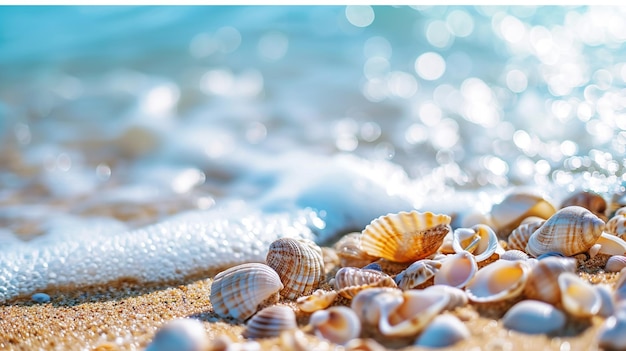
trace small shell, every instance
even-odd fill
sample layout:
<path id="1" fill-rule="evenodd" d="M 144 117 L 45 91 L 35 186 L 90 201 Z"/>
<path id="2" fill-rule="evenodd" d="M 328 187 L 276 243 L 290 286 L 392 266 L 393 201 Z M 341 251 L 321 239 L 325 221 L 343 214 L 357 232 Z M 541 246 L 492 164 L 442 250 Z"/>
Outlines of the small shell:
<path id="1" fill-rule="evenodd" d="M 626 267 L 626 256 L 616 255 L 618 256 L 611 256 L 607 261 L 605 267 L 605 271 L 608 272 L 618 272 L 622 270 L 622 269 Z"/>
<path id="2" fill-rule="evenodd" d="M 572 206 L 580 206 L 586 208 L 597 216 L 604 221 L 608 220 L 606 216 L 607 205 L 606 200 L 600 195 L 596 193 L 587 191 L 582 191 L 574 193 L 562 201 L 561 208 Z"/>
<path id="3" fill-rule="evenodd" d="M 236 319 L 245 320 L 254 314 L 260 305 L 267 301 L 278 301 L 279 297 L 279 292 L 283 287 L 279 276 L 272 268 L 264 264 L 258 263 L 245 263 L 228 269 L 217 274 L 214 279 L 211 286 L 210 300 L 216 313 L 223 318 L 229 316 Z"/>
<path id="4" fill-rule="evenodd" d="M 468 252 L 464 251 L 448 256 L 443 260 L 440 268 L 436 273 L 434 279 L 434 285 L 446 285 L 461 288 L 465 287 L 468 282 L 473 278 L 478 270 L 477 263 L 474 256 Z"/>
<path id="5" fill-rule="evenodd" d="M 502 319 L 503 324 L 505 328 L 528 334 L 549 334 L 564 328 L 566 321 L 566 317 L 564 313 L 557 309 L 552 305 L 541 301 L 533 300 L 523 300 L 512 307 L 506 312 Z"/>
<path id="6" fill-rule="evenodd" d="M 470 300 L 479 303 L 494 302 L 506 300 L 520 295 L 526 283 L 529 270 L 528 266 L 522 261 L 512 261 L 500 260 L 492 263 L 479 270 L 476 274 L 473 280 L 466 285 L 465 290 Z"/>
<path id="7" fill-rule="evenodd" d="M 600 317 L 606 318 L 614 314 L 615 309 L 615 305 L 613 300 L 613 296 L 611 288 L 605 284 L 598 284 L 593 286 L 597 291 L 600 296 L 602 301 L 602 305 L 598 314 Z"/>
<path id="8" fill-rule="evenodd" d="M 540 220 L 527 223 L 521 224 L 515 229 L 511 233 L 508 238 L 508 244 L 507 248 L 510 250 L 517 250 L 524 251 L 526 250 L 526 246 L 531 235 L 540 227 L 545 223 L 545 220 Z"/>
<path id="9" fill-rule="evenodd" d="M 626 255 L 626 241 L 617 236 L 606 233 L 602 233 L 596 242 L 596 245 L 599 245 L 599 249 L 597 253 L 609 255 Z"/>
<path id="10" fill-rule="evenodd" d="M 463 340 L 468 339 L 471 335 L 469 330 L 464 323 L 454 316 L 449 314 L 436 316 L 431 322 L 422 332 L 415 342 L 413 346 L 431 347 L 429 348 L 447 347 L 451 346 Z"/>
<path id="11" fill-rule="evenodd" d="M 623 239 L 626 232 L 626 217 L 622 213 L 618 214 L 616 212 L 616 215 L 607 221 L 605 229 L 606 232 L 617 236 Z"/>
<path id="12" fill-rule="evenodd" d="M 324 309 L 331 305 L 335 300 L 338 294 L 335 290 L 329 291 L 319 289 L 308 296 L 303 296 L 297 299 L 296 302 L 300 310 L 304 312 L 312 312 Z"/>
<path id="13" fill-rule="evenodd" d="M 381 271 L 370 269 L 364 269 L 353 267 L 341 267 L 336 273 L 334 282 L 335 288 L 341 296 L 351 299 L 361 290 L 376 287 L 397 287 L 395 281 L 387 274 Z"/>
<path id="14" fill-rule="evenodd" d="M 303 239 L 285 238 L 281 238 L 271 243 L 266 259 L 267 265 L 273 268 L 279 275 L 284 287 L 280 292 L 281 296 L 292 300 L 303 295 L 309 295 L 317 288 L 324 273 L 324 264 L 321 249 L 312 241 Z"/>
<path id="15" fill-rule="evenodd" d="M 421 213 L 416 211 L 401 212 L 376 218 L 363 230 L 361 240 L 361 247 L 369 255 L 386 259 L 395 262 L 413 262 L 431 255 L 435 253 L 441 245 L 446 234 L 451 230 L 450 225 L 451 217 L 443 214 L 434 214 L 430 212 Z"/>
<path id="16" fill-rule="evenodd" d="M 518 260 L 525 261 L 529 259 L 529 257 L 524 251 L 513 249 L 515 250 L 509 250 L 504 252 L 500 257 L 500 259 L 505 260 L 515 261 Z"/>
<path id="17" fill-rule="evenodd" d="M 246 327 L 242 334 L 243 337 L 251 339 L 264 338 L 278 337 L 283 331 L 297 328 L 296 317 L 294 311 L 288 306 L 275 305 L 264 308 L 257 313 L 247 322 Z"/>
<path id="18" fill-rule="evenodd" d="M 554 251 L 562 253 L 567 256 L 572 256 L 576 254 L 587 252 L 596 242 L 602 233 L 605 226 L 605 224 L 602 220 L 585 208 L 577 206 L 569 206 L 560 210 L 546 221 L 540 228 L 536 230 L 530 238 L 526 248 L 526 252 L 536 257 L 546 252 Z"/>
<path id="19" fill-rule="evenodd" d="M 206 349 L 209 345 L 209 340 L 203 325 L 199 320 L 188 318 L 179 318 L 167 322 L 158 330 L 153 339 L 147 347 L 145 351 L 169 351 L 174 349 L 182 351 L 201 351 Z"/>
<path id="20" fill-rule="evenodd" d="M 597 339 L 598 337 L 598 345 L 601 349 L 614 350 L 622 350 L 626 349 L 626 319 L 622 316 L 609 316 L 603 323 L 598 330 Z"/>
<path id="21" fill-rule="evenodd" d="M 602 306 L 602 298 L 594 286 L 581 279 L 575 273 L 566 272 L 559 274 L 558 282 L 561 292 L 561 300 L 565 310 L 572 315 L 579 317 L 590 317 L 597 314 Z"/>
<path id="22" fill-rule="evenodd" d="M 357 315 L 364 324 L 377 326 L 382 317 L 387 315 L 398 306 L 402 304 L 404 298 L 401 290 L 394 288 L 380 287 L 378 288 L 373 288 L 360 291 L 352 300 L 351 304 L 351 308 L 355 311 Z"/>
<path id="23" fill-rule="evenodd" d="M 450 310 L 467 305 L 469 301 L 467 295 L 464 290 L 455 287 L 444 285 L 433 285 L 424 289 L 424 291 L 433 291 L 443 295 L 443 294 L 448 295 L 449 299 L 448 304 L 445 309 Z"/>
<path id="24" fill-rule="evenodd" d="M 491 220 L 499 237 L 506 239 L 513 229 L 518 227 L 525 218 L 532 216 L 546 219 L 553 215 L 556 211 L 550 200 L 541 194 L 531 192 L 523 190 L 517 190 L 507 195 L 500 203 L 493 205 L 490 214 Z"/>
<path id="25" fill-rule="evenodd" d="M 313 327 L 316 335 L 337 344 L 344 344 L 360 335 L 361 329 L 361 321 L 354 311 L 348 307 L 342 306 L 335 306 L 327 309 L 317 311 L 312 314 L 309 322 Z"/>
<path id="26" fill-rule="evenodd" d="M 483 224 L 473 225 L 473 228 L 459 228 L 453 231 L 453 240 L 452 244 L 455 252 L 467 251 L 471 253 L 475 256 L 476 262 L 481 262 L 486 260 L 491 257 L 494 253 L 501 253 L 505 251 L 500 247 L 496 233 L 488 226 Z"/>
<path id="27" fill-rule="evenodd" d="M 552 304 L 558 303 L 561 299 L 561 292 L 558 283 L 558 277 L 561 273 L 566 272 L 575 273 L 577 268 L 577 262 L 574 258 L 556 257 L 549 257 L 540 260 L 532 268 L 529 274 L 524 290 L 525 296 L 530 299 L 538 300 Z"/>
<path id="28" fill-rule="evenodd" d="M 436 316 L 449 304 L 449 296 L 434 291 L 418 290 L 407 290 L 402 293 L 403 300 L 401 304 L 392 309 L 381 311 L 381 317 L 378 324 L 379 331 L 384 335 L 389 336 L 412 336 L 418 333 Z"/>
<path id="29" fill-rule="evenodd" d="M 362 267 L 376 260 L 378 257 L 371 256 L 362 250 L 360 242 L 362 233 L 358 232 L 354 232 L 345 235 L 333 246 L 340 260 L 340 267 Z"/>
<path id="30" fill-rule="evenodd" d="M 442 263 L 435 260 L 423 259 L 412 264 L 399 274 L 394 279 L 400 289 L 405 290 L 412 289 L 428 281 L 433 278 L 435 274 L 440 268 Z"/>

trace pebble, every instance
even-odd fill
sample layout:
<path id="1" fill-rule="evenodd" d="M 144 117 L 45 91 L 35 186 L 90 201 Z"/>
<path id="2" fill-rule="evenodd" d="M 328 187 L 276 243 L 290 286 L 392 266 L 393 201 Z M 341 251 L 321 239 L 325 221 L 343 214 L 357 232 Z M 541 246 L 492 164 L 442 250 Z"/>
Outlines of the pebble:
<path id="1" fill-rule="evenodd" d="M 38 303 L 47 303 L 51 301 L 51 299 L 49 295 L 45 293 L 36 293 L 31 296 L 31 300 Z"/>

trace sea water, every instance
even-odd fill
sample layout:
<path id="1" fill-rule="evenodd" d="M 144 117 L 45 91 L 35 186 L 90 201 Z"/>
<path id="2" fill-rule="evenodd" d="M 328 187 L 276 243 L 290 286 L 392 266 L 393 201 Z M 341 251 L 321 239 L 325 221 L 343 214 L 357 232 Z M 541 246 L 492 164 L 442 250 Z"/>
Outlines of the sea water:
<path id="1" fill-rule="evenodd" d="M 18 296 L 63 287 L 84 287 L 129 278 L 142 282 L 174 281 L 216 268 L 263 259 L 270 242 L 282 236 L 302 237 L 329 244 L 348 231 L 358 231 L 379 215 L 406 210 L 485 213 L 510 190 L 526 187 L 558 201 L 575 190 L 592 190 L 608 198 L 623 191 L 626 143 L 626 8 L 583 6 L 209 6 L 83 7 L 0 7 L 0 301 L 6 302 Z"/>

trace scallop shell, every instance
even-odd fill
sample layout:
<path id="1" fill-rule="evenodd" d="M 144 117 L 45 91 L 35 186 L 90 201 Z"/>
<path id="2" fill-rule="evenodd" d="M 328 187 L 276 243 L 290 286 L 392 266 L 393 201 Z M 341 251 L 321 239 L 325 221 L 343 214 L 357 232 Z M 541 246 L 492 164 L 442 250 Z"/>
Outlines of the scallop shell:
<path id="1" fill-rule="evenodd" d="M 432 348 L 445 347 L 451 346 L 461 341 L 468 339 L 471 335 L 469 330 L 464 323 L 454 316 L 449 314 L 436 316 L 422 332 L 413 345 Z"/>
<path id="2" fill-rule="evenodd" d="M 321 249 L 312 241 L 303 239 L 285 238 L 280 238 L 270 244 L 269 250 L 266 259 L 267 265 L 273 268 L 279 275 L 284 287 L 280 292 L 280 295 L 291 300 L 303 295 L 309 295 L 317 288 L 324 273 L 324 264 Z"/>
<path id="3" fill-rule="evenodd" d="M 443 295 L 443 294 L 448 295 L 449 299 L 448 305 L 444 309 L 450 310 L 467 305 L 469 301 L 467 295 L 464 290 L 455 287 L 444 285 L 433 285 L 424 289 L 424 291 L 433 291 Z"/>
<path id="4" fill-rule="evenodd" d="M 493 205 L 490 214 L 491 220 L 495 230 L 499 237 L 506 239 L 513 229 L 519 226 L 524 219 L 531 216 L 547 219 L 555 213 L 556 209 L 548 198 L 540 194 L 531 192 L 524 190 L 517 190 L 507 195 L 500 203 Z"/>
<path id="5" fill-rule="evenodd" d="M 503 253 L 504 251 L 499 244 L 497 235 L 489 226 L 482 224 L 477 224 L 470 228 L 459 228 L 453 231 L 453 240 L 452 244 L 455 252 L 467 251 L 473 254 L 477 262 L 481 262 L 486 260 L 491 257 L 494 253 Z"/>
<path id="6" fill-rule="evenodd" d="M 481 303 L 503 301 L 520 295 L 524 288 L 528 276 L 529 270 L 528 266 L 522 261 L 514 261 L 498 260 L 484 267 L 477 272 L 473 280 L 468 283 L 465 288 L 468 297 L 471 301 Z"/>
<path id="7" fill-rule="evenodd" d="M 598 239 L 595 245 L 599 245 L 597 253 L 609 255 L 626 255 L 626 241 L 617 236 L 606 233 L 602 233 Z"/>
<path id="8" fill-rule="evenodd" d="M 362 233 L 358 232 L 354 232 L 345 235 L 333 246 L 340 260 L 340 267 L 362 267 L 376 260 L 378 257 L 371 256 L 362 250 L 360 242 Z"/>
<path id="9" fill-rule="evenodd" d="M 437 271 L 439 270 L 442 264 L 441 261 L 425 259 L 413 263 L 403 271 L 397 275 L 394 279 L 400 289 L 405 290 L 412 289 L 432 279 Z"/>
<path id="10" fill-rule="evenodd" d="M 450 225 L 451 217 L 443 214 L 435 214 L 428 212 L 411 211 L 390 214 L 376 218 L 363 230 L 361 240 L 361 247 L 369 255 L 386 259 L 395 262 L 413 262 L 431 255 L 435 253 L 441 245 L 446 234 L 451 230 Z"/>
<path id="11" fill-rule="evenodd" d="M 309 323 L 313 328 L 317 336 L 325 339 L 337 344 L 344 344 L 360 335 L 361 329 L 361 322 L 359 318 L 351 308 L 343 306 L 335 306 L 327 309 L 314 312 L 311 316 Z"/>
<path id="12" fill-rule="evenodd" d="M 503 316 L 502 321 L 505 328 L 528 334 L 549 334 L 564 328 L 566 321 L 566 317 L 564 313 L 556 308 L 552 305 L 541 301 L 533 300 L 523 300 L 510 308 Z"/>
<path id="13" fill-rule="evenodd" d="M 588 191 L 580 191 L 570 195 L 570 196 L 563 200 L 561 204 L 561 208 L 572 206 L 580 206 L 586 208 L 597 216 L 604 221 L 608 220 L 606 216 L 607 205 L 606 200 L 600 195 L 596 193 Z"/>
<path id="14" fill-rule="evenodd" d="M 283 289 L 283 285 L 277 273 L 270 267 L 264 264 L 258 263 L 245 263 L 228 269 L 217 274 L 214 279 L 211 286 L 210 300 L 216 313 L 221 317 L 225 317 L 229 316 L 241 320 L 245 320 L 254 314 L 257 310 L 259 306 L 265 302 L 278 301 L 279 297 L 279 291 Z"/>
<path id="15" fill-rule="evenodd" d="M 602 220 L 585 208 L 578 206 L 569 206 L 560 210 L 550 218 L 538 229 L 531 236 L 526 247 L 526 252 L 535 257 L 547 252 L 553 251 L 562 253 L 567 256 L 571 256 L 577 254 L 587 252 L 596 242 L 602 233 L 605 226 L 605 224 Z"/>
<path id="16" fill-rule="evenodd" d="M 561 299 L 561 291 L 558 282 L 558 276 L 562 273 L 566 272 L 575 273 L 577 268 L 577 262 L 574 258 L 556 257 L 548 257 L 539 261 L 532 268 L 530 272 L 524 289 L 524 293 L 527 298 L 538 300 L 549 303 L 554 304 L 558 303 Z"/>
<path id="17" fill-rule="evenodd" d="M 521 224 L 515 229 L 511 233 L 508 238 L 508 244 L 507 248 L 510 250 L 517 250 L 524 251 L 526 250 L 526 246 L 531 235 L 540 227 L 545 223 L 545 220 L 540 220 Z"/>
<path id="18" fill-rule="evenodd" d="M 606 232 L 617 236 L 623 239 L 626 232 L 626 217 L 622 214 L 616 214 L 616 215 L 607 221 L 605 229 Z"/>
<path id="19" fill-rule="evenodd" d="M 434 285 L 446 285 L 461 288 L 465 287 L 468 282 L 473 278 L 478 270 L 477 263 L 474 256 L 468 252 L 464 251 L 448 256 L 443 260 L 440 268 L 436 273 L 434 279 Z"/>
<path id="20" fill-rule="evenodd" d="M 335 288 L 341 296 L 350 299 L 352 299 L 359 291 L 373 287 L 397 287 L 395 281 L 387 274 L 381 271 L 370 269 L 364 269 L 353 267 L 342 267 L 336 273 L 334 282 Z"/>
<path id="21" fill-rule="evenodd" d="M 581 279 L 575 273 L 566 272 L 559 274 L 558 282 L 561 292 L 561 300 L 565 310 L 572 315 L 579 317 L 590 317 L 597 314 L 602 306 L 602 298 L 594 286 Z"/>
<path id="22" fill-rule="evenodd" d="M 599 328 L 597 336 L 598 341 L 598 345 L 601 349 L 612 350 L 622 350 L 626 349 L 626 319 L 622 316 L 609 316 Z"/>
<path id="23" fill-rule="evenodd" d="M 296 302 L 300 310 L 304 312 L 312 312 L 324 309 L 331 305 L 335 300 L 338 294 L 335 290 L 329 291 L 319 289 L 308 296 L 303 296 L 297 299 Z"/>
<path id="24" fill-rule="evenodd" d="M 617 255 L 615 256 L 611 256 L 607 261 L 604 268 L 606 272 L 619 272 L 624 268 L 626 267 L 626 256 L 621 255 Z"/>
<path id="25" fill-rule="evenodd" d="M 514 249 L 515 250 L 511 250 L 505 251 L 502 255 L 501 253 L 500 259 L 505 260 L 515 261 L 518 260 L 525 261 L 529 259 L 530 257 L 525 252 L 520 250 Z"/>
<path id="26" fill-rule="evenodd" d="M 209 340 L 203 324 L 199 320 L 188 318 L 179 318 L 167 322 L 157 331 L 153 339 L 147 347 L 145 351 L 160 351 L 171 350 L 174 345 L 176 350 L 185 351 L 202 351 L 209 347 Z"/>
<path id="27" fill-rule="evenodd" d="M 246 327 L 242 334 L 243 337 L 251 339 L 264 338 L 278 337 L 283 331 L 297 328 L 296 316 L 293 310 L 287 306 L 275 305 L 264 308 L 257 313 L 247 322 Z"/>
<path id="28" fill-rule="evenodd" d="M 434 291 L 418 290 L 407 290 L 402 293 L 402 303 L 391 309 L 381 310 L 381 317 L 378 324 L 378 329 L 383 335 L 390 336 L 412 336 L 418 333 L 436 316 L 448 305 L 449 299 L 448 295 L 438 293 Z"/>

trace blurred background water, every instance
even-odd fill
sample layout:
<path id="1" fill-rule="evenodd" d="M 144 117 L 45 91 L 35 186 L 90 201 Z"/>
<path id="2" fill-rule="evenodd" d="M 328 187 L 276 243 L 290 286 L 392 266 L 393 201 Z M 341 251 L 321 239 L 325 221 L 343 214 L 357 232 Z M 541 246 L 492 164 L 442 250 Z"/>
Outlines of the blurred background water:
<path id="1" fill-rule="evenodd" d="M 207 209 L 225 197 L 247 199 L 263 193 L 277 177 L 247 182 L 250 172 L 262 171 L 269 160 L 278 157 L 286 166 L 299 167 L 308 162 L 307 155 L 351 154 L 400 166 L 411 179 L 423 180 L 431 194 L 457 189 L 507 189 L 515 185 L 558 186 L 570 191 L 583 187 L 606 193 L 624 179 L 626 140 L 626 8 L 583 6 L 172 6 L 2 6 L 0 16 L 0 229 L 28 238 L 49 230 L 41 219 L 76 215 L 112 217 L 133 228 L 186 209 Z M 279 158 L 294 151 L 298 156 Z"/>

